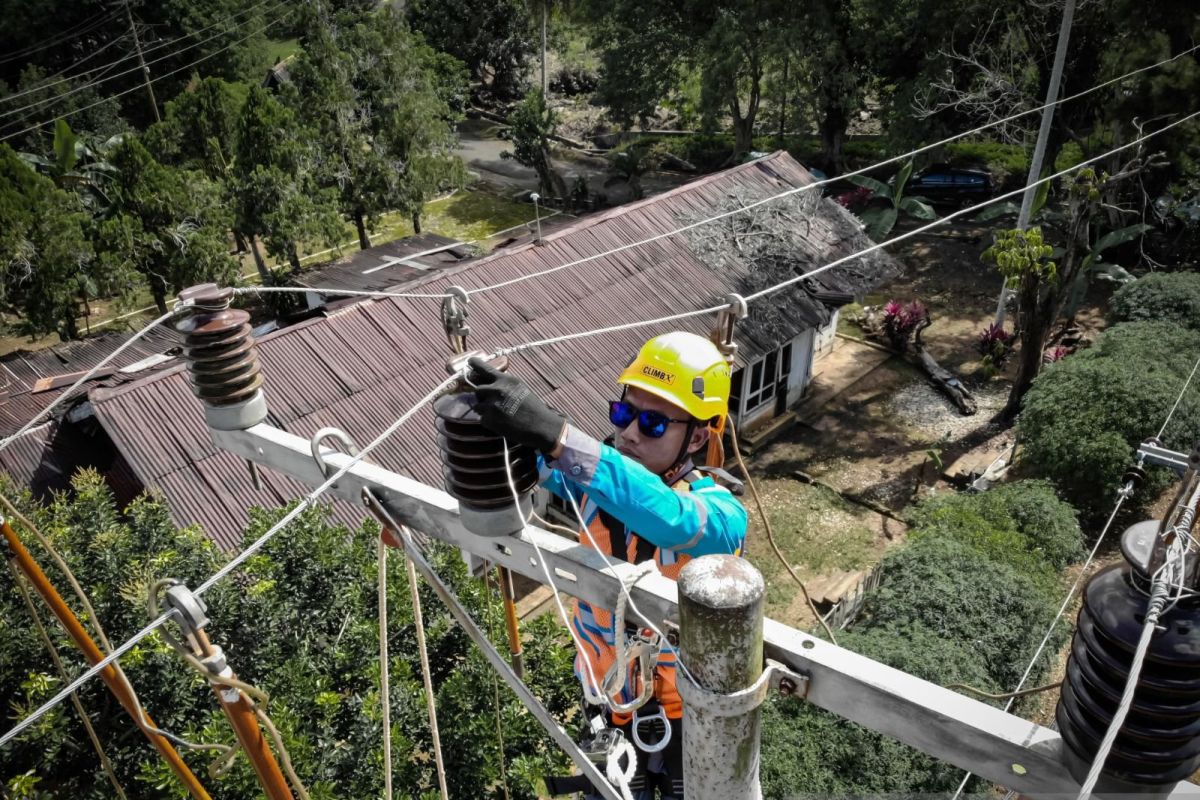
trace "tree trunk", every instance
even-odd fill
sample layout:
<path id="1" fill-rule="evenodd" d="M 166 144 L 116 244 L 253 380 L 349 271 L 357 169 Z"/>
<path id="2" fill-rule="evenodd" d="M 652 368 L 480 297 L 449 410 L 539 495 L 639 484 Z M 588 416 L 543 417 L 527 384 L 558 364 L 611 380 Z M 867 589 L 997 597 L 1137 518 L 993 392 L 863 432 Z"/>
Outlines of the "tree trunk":
<path id="1" fill-rule="evenodd" d="M 264 284 L 269 280 L 270 276 L 269 270 L 261 253 L 260 244 L 257 234 L 251 234 L 249 239 L 250 249 L 254 259 L 256 267 Z"/>
<path id="2" fill-rule="evenodd" d="M 780 101 L 777 142 L 777 146 L 782 150 L 785 146 L 785 127 L 787 103 L 787 86 L 789 63 L 789 56 L 785 54 L 783 64 L 783 71 L 781 83 L 782 92 L 782 96 Z"/>
<path id="3" fill-rule="evenodd" d="M 233 231 L 235 242 L 236 252 L 240 254 L 245 252 L 248 250 L 248 246 L 245 237 L 241 231 L 235 228 Z"/>
<path id="4" fill-rule="evenodd" d="M 288 249 L 288 260 L 292 270 L 293 274 L 299 274 L 302 270 L 302 265 L 299 257 L 297 248 L 295 242 L 289 244 Z"/>
<path id="5" fill-rule="evenodd" d="M 166 286 L 161 281 L 151 276 L 150 285 L 153 299 L 159 313 L 166 314 L 168 310 L 166 302 Z"/>
<path id="6" fill-rule="evenodd" d="M 360 249 L 364 250 L 371 247 L 371 243 L 365 227 L 365 223 L 363 211 L 359 208 L 355 208 L 353 212 L 353 219 L 358 235 Z"/>
<path id="7" fill-rule="evenodd" d="M 833 176 L 841 173 L 843 166 L 843 158 L 842 151 L 848 119 L 844 109 L 840 106 L 826 107 L 819 127 L 823 151 L 823 161 L 828 175 Z"/>
<path id="8" fill-rule="evenodd" d="M 1037 276 L 1027 276 L 1022 279 L 1023 283 L 1019 300 L 1021 307 L 1019 312 L 1021 352 L 1019 358 L 1017 374 L 1002 416 L 1007 419 L 1013 419 L 1019 412 L 1023 398 L 1040 372 L 1043 361 L 1043 354 L 1053 322 L 1055 304 L 1053 296 L 1040 297 L 1039 282 Z"/>
<path id="9" fill-rule="evenodd" d="M 413 211 L 411 215 L 412 226 L 415 234 L 419 234 L 422 232 L 421 221 L 421 211 Z"/>
<path id="10" fill-rule="evenodd" d="M 735 139 L 735 159 L 751 151 L 753 145 L 753 130 L 754 118 L 752 114 L 748 112 L 744 117 L 735 116 L 733 124 Z"/>

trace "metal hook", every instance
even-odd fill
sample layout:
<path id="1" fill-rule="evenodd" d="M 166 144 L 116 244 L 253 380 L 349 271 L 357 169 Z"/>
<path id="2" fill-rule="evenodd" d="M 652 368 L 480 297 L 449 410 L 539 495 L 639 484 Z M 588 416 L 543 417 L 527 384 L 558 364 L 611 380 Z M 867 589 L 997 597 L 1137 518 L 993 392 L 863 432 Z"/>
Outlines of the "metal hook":
<path id="1" fill-rule="evenodd" d="M 738 346 L 733 340 L 737 322 L 748 316 L 748 304 L 744 297 L 736 293 L 730 293 L 723 299 L 729 304 L 728 308 L 722 309 L 719 313 L 718 323 L 713 333 L 713 339 L 718 348 L 728 361 L 732 362 L 737 354 Z"/>
<path id="2" fill-rule="evenodd" d="M 466 349 L 466 340 L 471 328 L 466 324 L 466 319 L 469 315 L 468 308 L 470 301 L 467 290 L 459 286 L 451 286 L 446 289 L 446 295 L 442 303 L 442 321 L 451 348 L 454 353 L 463 353 Z"/>
<path id="3" fill-rule="evenodd" d="M 641 709 L 634 711 L 631 729 L 632 740 L 642 752 L 653 753 L 664 750 L 670 742 L 672 737 L 672 727 L 663 707 L 659 705 L 654 714 L 647 716 L 641 716 Z M 639 729 L 642 723 L 655 721 L 660 719 L 664 727 L 663 737 L 653 744 L 646 743 L 641 737 Z"/>
<path id="4" fill-rule="evenodd" d="M 354 456 L 358 454 L 359 448 L 349 434 L 336 427 L 325 427 L 316 432 L 310 441 L 311 453 L 321 471 L 324 478 L 328 479 L 334 470 L 327 462 L 320 448 L 323 441 L 328 438 L 334 438 L 341 442 L 349 455 Z"/>

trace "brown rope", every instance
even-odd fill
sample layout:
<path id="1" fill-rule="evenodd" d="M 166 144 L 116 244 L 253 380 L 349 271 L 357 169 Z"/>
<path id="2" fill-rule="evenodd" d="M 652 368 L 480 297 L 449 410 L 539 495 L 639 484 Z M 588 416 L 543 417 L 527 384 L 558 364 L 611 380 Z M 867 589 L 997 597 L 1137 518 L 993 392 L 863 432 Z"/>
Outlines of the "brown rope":
<path id="1" fill-rule="evenodd" d="M 730 417 L 727 422 L 735 458 L 745 477 L 763 523 L 768 542 L 780 562 L 799 586 L 809 607 L 833 644 L 837 644 L 837 640 L 831 628 L 815 607 L 805 585 L 784 556 L 777 544 L 771 523 L 754 481 L 740 451 L 736 429 L 733 421 Z"/>

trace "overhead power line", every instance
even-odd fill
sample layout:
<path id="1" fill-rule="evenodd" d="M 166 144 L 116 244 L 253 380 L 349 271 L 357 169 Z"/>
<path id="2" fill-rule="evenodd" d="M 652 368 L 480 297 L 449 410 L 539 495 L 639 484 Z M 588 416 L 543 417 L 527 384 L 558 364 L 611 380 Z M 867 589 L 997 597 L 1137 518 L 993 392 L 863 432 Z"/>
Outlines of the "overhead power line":
<path id="1" fill-rule="evenodd" d="M 71 39 L 80 37 L 105 24 L 115 18 L 119 12 L 114 10 L 107 12 L 100 12 L 92 17 L 51 39 L 40 43 L 34 47 L 27 47 L 9 54 L 0 60 L 0 64 L 6 63 L 28 57 L 38 52 L 58 46 L 62 43 Z"/>
<path id="2" fill-rule="evenodd" d="M 0 97 L 0 103 L 5 103 L 30 94 L 47 90 L 63 83 L 85 76 L 81 74 L 59 78 L 71 70 L 94 58 L 118 43 L 125 40 L 124 34 L 111 40 L 87 55 L 51 75 L 45 77 L 46 83 L 40 83 L 18 92 Z M 89 69 L 93 72 L 109 69 L 114 65 L 131 57 L 127 55 L 115 61 Z M 59 80 L 49 80 L 57 77 Z"/>
<path id="3" fill-rule="evenodd" d="M 424 406 L 460 377 L 460 373 L 455 373 L 436 386 L 347 462 L 260 537 L 196 589 L 196 594 L 201 594 L 238 568 L 309 507 L 345 474 L 399 429 Z M 0 748 L 67 697 L 72 692 L 151 633 L 168 619 L 162 615 L 22 720 L 12 730 L 0 737 Z M 747 302 L 753 302 L 813 275 L 832 269 L 840 264 L 919 234 L 958 216 L 970 213 L 1024 192 L 1027 186 L 954 213 L 919 228 L 834 261 L 801 276 L 781 282 L 745 298 Z M 727 303 L 707 308 L 653 319 L 627 323 L 514 345 L 496 352 L 506 354 L 607 333 L 662 324 L 668 322 L 715 312 L 727 308 Z M 1200 116 L 1197 111 L 1154 131 L 1060 172 L 1040 179 L 1036 183 L 1055 180 L 1066 174 L 1135 146 Z M 21 430 L 26 430 L 47 412 L 43 411 Z M 92 370 L 97 371 L 112 359 L 111 355 Z M 11 437 L 0 445 L 0 451 L 12 441 Z M 152 322 L 147 328 L 162 322 L 165 317 Z"/>
<path id="4" fill-rule="evenodd" d="M 144 86 L 140 84 L 94 102 L 69 111 L 47 120 L 30 126 L 0 138 L 0 142 L 7 141 L 46 126 L 60 119 L 66 118 L 103 104 L 134 91 L 142 90 Z M 264 26 L 241 38 L 213 52 L 203 56 L 188 64 L 153 78 L 150 83 L 158 82 L 181 72 L 188 71 L 197 65 L 214 57 L 254 37 L 263 33 L 273 25 L 284 18 L 272 20 Z"/>
<path id="5" fill-rule="evenodd" d="M 123 71 L 79 85 L 67 91 L 49 98 L 35 101 L 15 109 L 10 109 L 0 113 L 0 118 L 11 116 L 41 106 L 48 105 L 104 83 L 142 70 L 153 64 L 173 58 L 186 51 L 226 35 L 229 31 L 221 31 L 202 40 L 191 43 L 146 62 L 144 65 L 140 63 Z M 235 18 L 251 13 L 272 0 L 260 0 L 257 4 L 199 30 L 170 41 L 143 48 L 142 53 L 148 53 L 182 40 L 190 38 L 220 25 L 233 22 Z M 122 62 L 139 58 L 136 52 L 127 55 L 107 66 L 113 67 Z M 270 11 L 274 11 L 285 4 L 286 0 L 279 0 Z M 47 88 L 40 85 L 37 90 Z M 156 82 L 153 78 L 150 83 Z"/>

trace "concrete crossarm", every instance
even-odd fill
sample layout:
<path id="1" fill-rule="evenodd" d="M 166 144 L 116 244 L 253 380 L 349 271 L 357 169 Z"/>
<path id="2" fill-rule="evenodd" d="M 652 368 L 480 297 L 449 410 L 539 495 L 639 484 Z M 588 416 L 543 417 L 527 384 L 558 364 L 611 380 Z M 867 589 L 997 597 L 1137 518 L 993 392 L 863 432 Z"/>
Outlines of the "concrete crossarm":
<path id="1" fill-rule="evenodd" d="M 905 743 L 932 756 L 1033 798 L 1075 798 L 1080 788 L 1063 763 L 1061 736 L 1053 731 L 768 619 L 764 627 L 765 655 L 809 676 L 808 702 Z M 372 464 L 358 463 L 329 490 L 351 503 L 361 503 L 362 487 L 370 487 L 399 522 L 540 582 L 544 581 L 534 543 L 541 549 L 561 591 L 604 608 L 614 608 L 620 588 L 620 572 L 633 566 L 621 562 L 614 576 L 594 550 L 532 526 L 519 536 L 488 539 L 469 532 L 460 522 L 457 502 L 446 493 Z M 315 487 L 326 479 L 310 454 L 310 441 L 262 423 L 242 432 L 211 431 L 214 442 L 228 451 Z M 676 583 L 657 574 L 639 580 L 632 592 L 637 607 L 657 624 L 677 625 Z M 1200 786 L 1181 782 L 1170 796 L 1200 799 Z M 325 457 L 332 470 L 342 469 L 350 457 L 328 449 Z"/>

